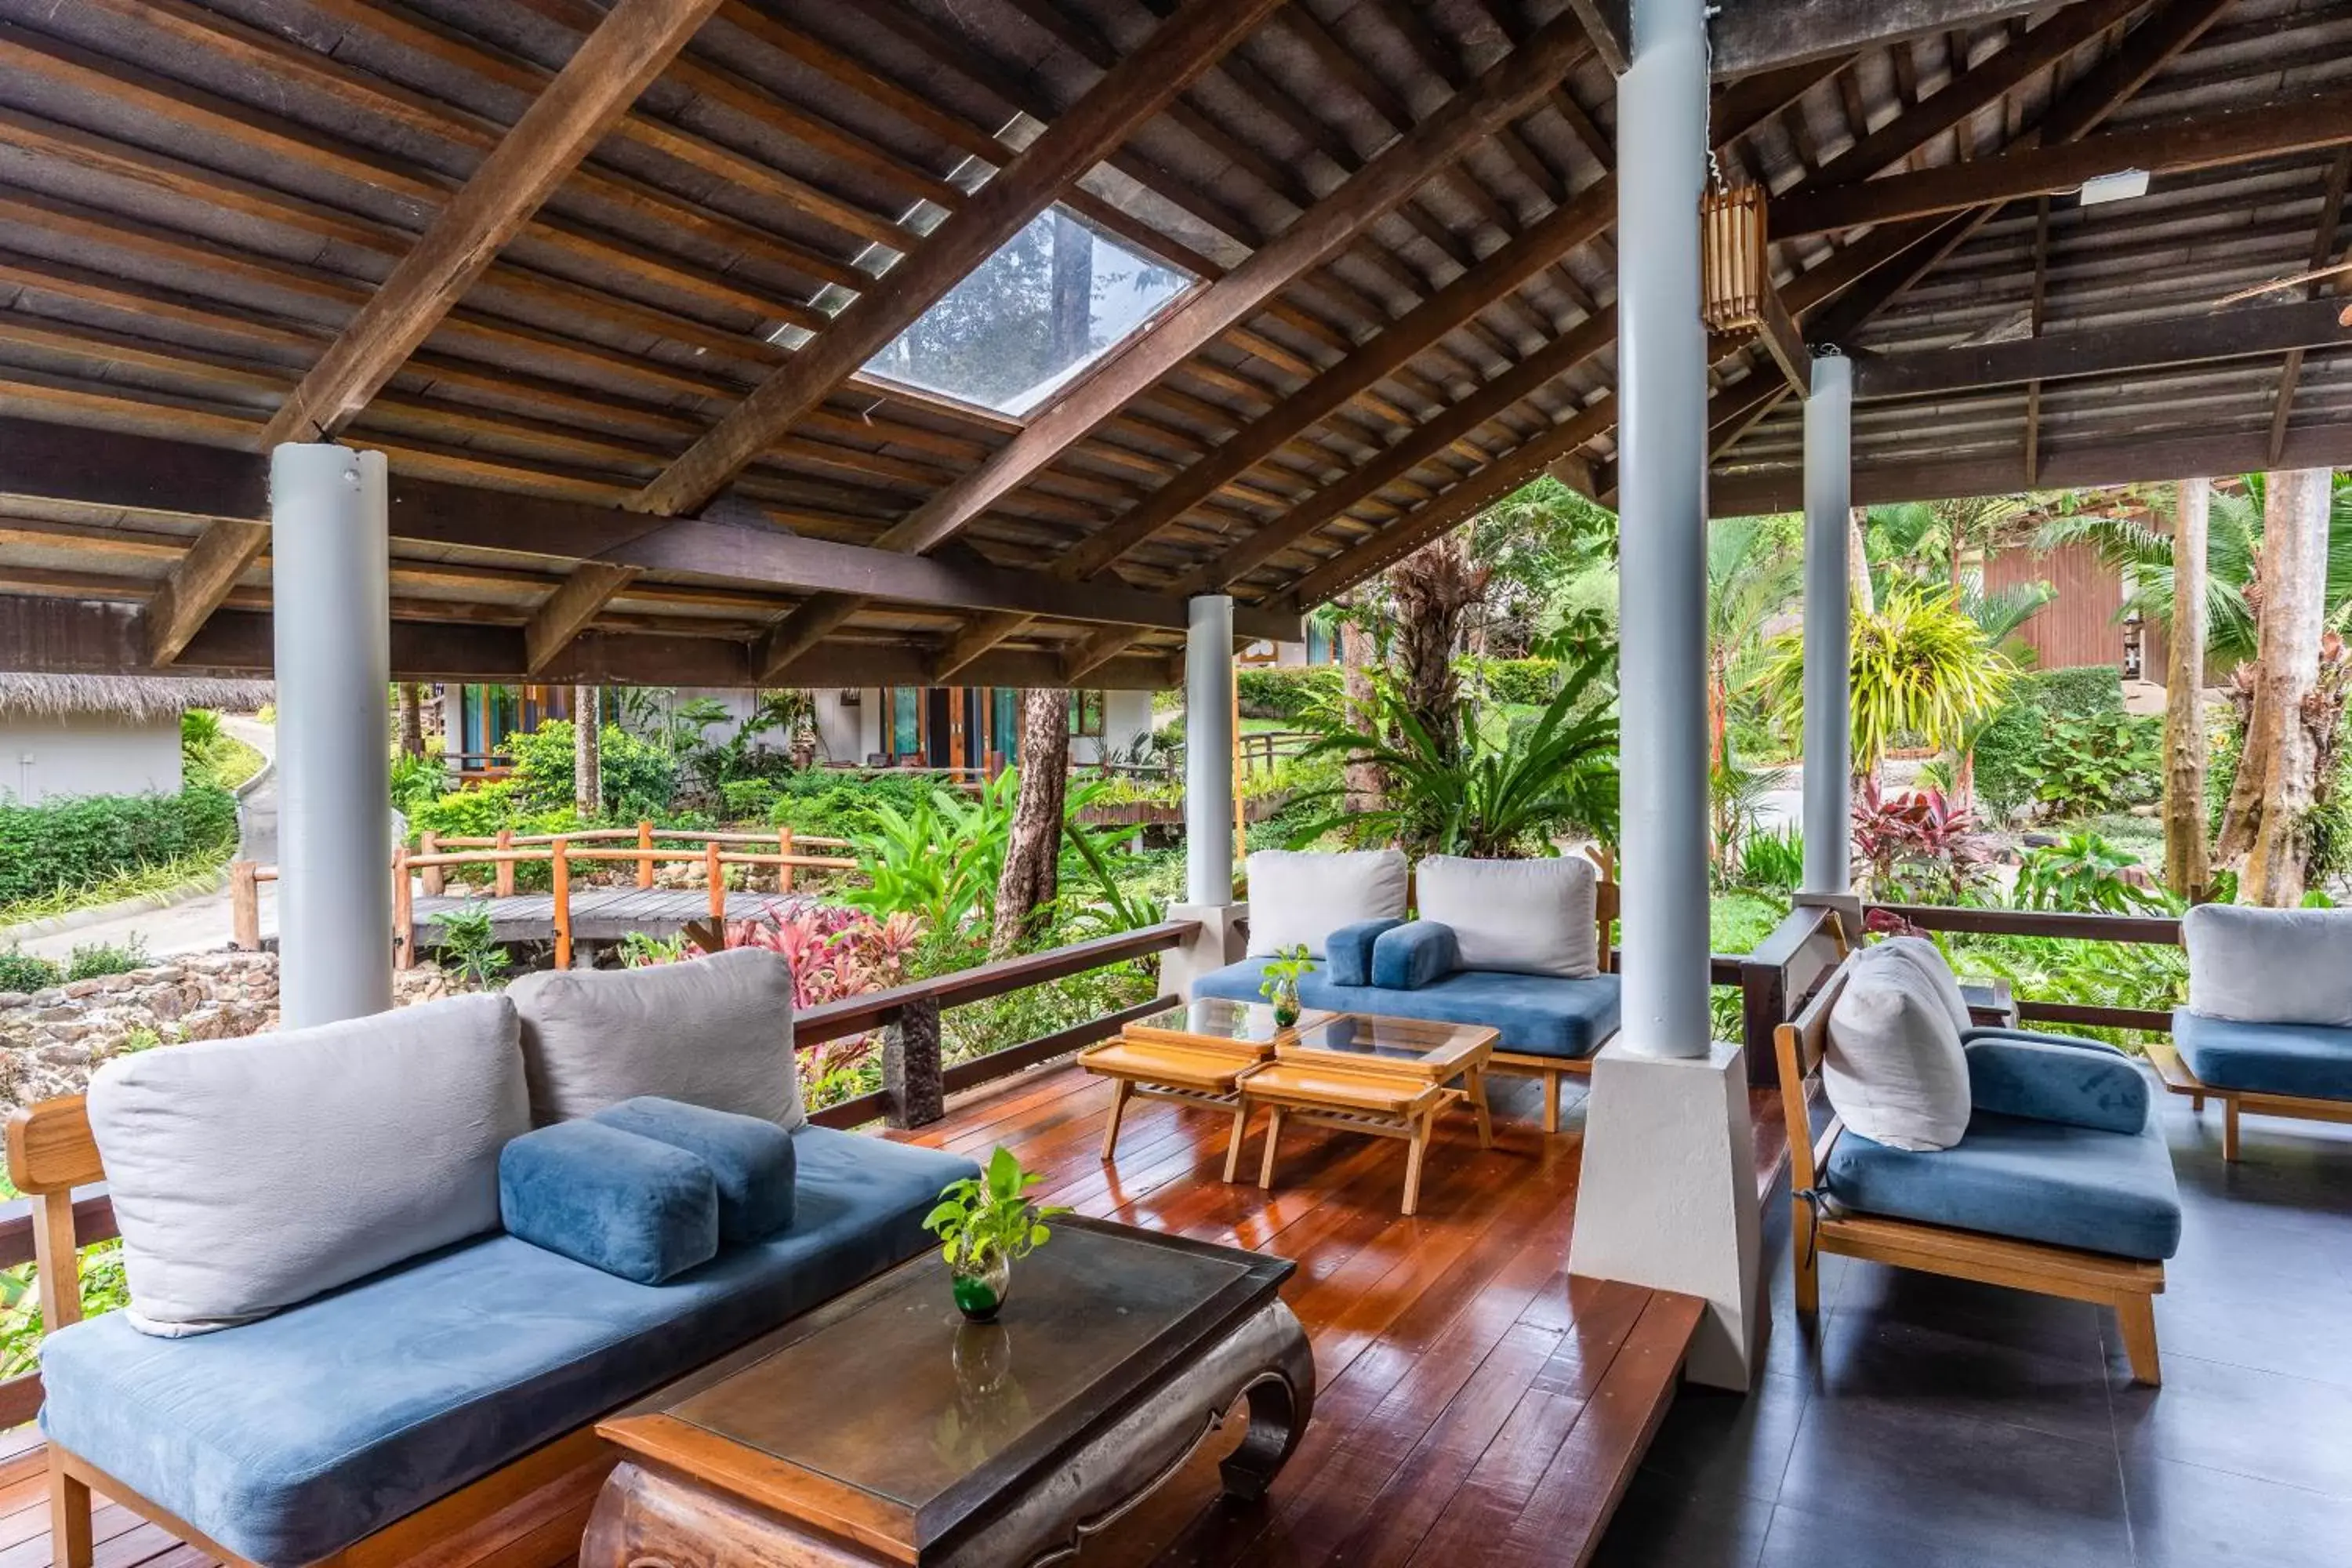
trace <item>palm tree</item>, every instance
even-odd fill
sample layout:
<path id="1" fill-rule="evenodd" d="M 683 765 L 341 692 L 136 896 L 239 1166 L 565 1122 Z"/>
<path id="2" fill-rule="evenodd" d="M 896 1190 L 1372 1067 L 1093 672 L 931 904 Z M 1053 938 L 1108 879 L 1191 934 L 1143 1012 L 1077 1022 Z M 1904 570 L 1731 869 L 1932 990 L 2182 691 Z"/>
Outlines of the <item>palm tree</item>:
<path id="1" fill-rule="evenodd" d="M 1802 563 L 1779 536 L 1775 519 L 1752 517 L 1722 520 L 1709 527 L 1707 543 L 1708 710 L 1711 770 L 1721 773 L 1728 763 L 1727 729 L 1731 701 L 1753 685 L 1765 626 L 1791 605 L 1801 585 Z"/>
<path id="2" fill-rule="evenodd" d="M 1403 705 L 1449 757 L 1459 753 L 1459 685 L 1454 665 L 1466 616 L 1484 595 L 1490 575 L 1486 567 L 1471 560 L 1467 539 L 1458 531 L 1426 544 L 1388 570 L 1391 646 Z"/>

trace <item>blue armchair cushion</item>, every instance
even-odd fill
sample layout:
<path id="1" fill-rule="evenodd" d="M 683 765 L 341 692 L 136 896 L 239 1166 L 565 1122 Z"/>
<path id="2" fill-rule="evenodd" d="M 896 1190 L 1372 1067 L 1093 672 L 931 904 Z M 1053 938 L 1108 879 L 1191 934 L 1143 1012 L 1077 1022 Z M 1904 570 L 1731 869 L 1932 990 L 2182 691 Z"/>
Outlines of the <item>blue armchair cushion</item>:
<path id="1" fill-rule="evenodd" d="M 1621 1005 L 1619 976 L 1612 974 L 1570 979 L 1460 969 L 1419 991 L 1336 984 L 1322 971 L 1307 975 L 1299 986 L 1302 1004 L 1308 1007 L 1375 1016 L 1485 1025 L 1499 1030 L 1498 1049 L 1507 1053 L 1580 1059 L 1589 1057 L 1618 1031 Z M 1249 1002 L 1261 1000 L 1258 990 L 1265 959 L 1248 959 L 1200 977 L 1194 984 L 1194 994 Z"/>
<path id="2" fill-rule="evenodd" d="M 1453 928 L 1442 923 L 1419 920 L 1401 924 L 1381 935 L 1372 947 L 1371 984 L 1378 988 L 1413 991 L 1431 985 L 1456 970 L 1459 946 Z"/>
<path id="3" fill-rule="evenodd" d="M 500 1210 L 506 1231 L 524 1241 L 628 1280 L 653 1286 L 711 1259 L 718 1252 L 719 1228 L 717 1186 L 710 1167 L 692 1152 L 591 1120 L 555 1124 L 512 1140 L 502 1149 L 499 1163 Z"/>
<path id="4" fill-rule="evenodd" d="M 1964 1047 L 1974 1110 L 2117 1133 L 2137 1133 L 2148 1121 L 2151 1096 L 2147 1078 L 2120 1052 L 2079 1049 L 2079 1044 L 1998 1037 L 1979 1038 Z"/>
<path id="5" fill-rule="evenodd" d="M 795 1147 L 791 1134 L 772 1121 L 655 1097 L 637 1097 L 596 1112 L 593 1121 L 691 1153 L 709 1168 L 717 1190 L 719 1244 L 729 1246 L 761 1238 L 792 1225 L 795 1200 Z"/>
<path id="6" fill-rule="evenodd" d="M 1359 986 L 1371 984 L 1372 958 L 1375 942 L 1383 933 L 1405 923 L 1398 919 L 1377 919 L 1352 923 L 1334 930 L 1328 938 L 1323 970 L 1335 984 Z"/>
<path id="7" fill-rule="evenodd" d="M 45 1342 L 43 1426 L 48 1437 L 187 1522 L 236 1556 L 268 1568 L 291 1568 L 329 1555 L 540 1446 L 633 1400 L 934 1245 L 919 1224 L 945 1184 L 979 1173 L 972 1162 L 945 1152 L 806 1126 L 795 1131 L 799 1215 L 791 1230 L 728 1252 L 667 1287 L 640 1286 L 509 1237 L 493 1236 L 439 1250 L 264 1320 L 199 1338 L 165 1340 L 138 1334 L 116 1312 L 65 1328 Z"/>
<path id="8" fill-rule="evenodd" d="M 2177 1250 L 2182 1227 L 2179 1196 L 2159 1118 L 2151 1115 L 2137 1132 L 2112 1132 L 1978 1109 L 1959 1143 L 1945 1150 L 1918 1152 L 1894 1149 L 1849 1131 L 1839 1137 L 1823 1169 L 1822 1184 L 1840 1208 L 2144 1260 L 2167 1259 Z"/>
<path id="9" fill-rule="evenodd" d="M 2180 1007 L 2172 1015 L 2174 1045 L 2199 1079 L 2216 1088 L 2302 1098 L 2352 1100 L 2352 1029 L 2316 1025 L 2252 1023 L 2217 1018 Z"/>

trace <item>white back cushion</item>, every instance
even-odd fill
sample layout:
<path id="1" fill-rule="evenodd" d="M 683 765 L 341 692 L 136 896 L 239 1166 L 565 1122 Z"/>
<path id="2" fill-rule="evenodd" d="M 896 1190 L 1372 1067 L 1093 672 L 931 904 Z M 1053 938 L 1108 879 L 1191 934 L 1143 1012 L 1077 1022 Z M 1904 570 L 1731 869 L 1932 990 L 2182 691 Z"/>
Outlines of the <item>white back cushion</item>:
<path id="1" fill-rule="evenodd" d="M 2352 1027 L 2352 910 L 2279 910 L 2207 904 L 2191 908 L 2184 917 L 2183 932 L 2189 965 L 2189 1007 L 2211 1017 L 2253 1022 Z"/>
<path id="2" fill-rule="evenodd" d="M 1965 1132 L 1972 1109 L 1964 1047 L 1945 1005 L 1913 957 L 1882 944 L 1858 952 L 1849 962 L 1848 978 L 1832 1009 L 1822 1079 L 1832 1106 L 1849 1129 L 1885 1145 L 1906 1150 L 1941 1150 L 1958 1143 Z"/>
<path id="3" fill-rule="evenodd" d="M 1408 875 L 1403 852 L 1391 848 L 1345 853 L 1258 851 L 1248 856 L 1249 957 L 1268 956 L 1300 943 L 1318 960 L 1324 958 L 1328 933 L 1343 926 L 1370 920 L 1401 919 L 1405 911 Z"/>
<path id="4" fill-rule="evenodd" d="M 776 952 L 746 948 L 673 963 L 621 971 L 546 971 L 523 977 L 508 990 L 520 1016 L 522 1055 L 529 1078 L 531 1120 L 541 1125 L 585 1117 L 626 1100 L 647 1094 L 770 1121 L 791 1131 L 805 1121 L 793 1053 L 793 976 L 788 962 Z"/>
<path id="5" fill-rule="evenodd" d="M 1975 1026 L 1960 985 L 1939 949 L 1928 938 L 1917 936 L 1895 936 L 1880 941 L 1871 951 L 1890 955 L 1884 963 L 1899 959 L 1916 967 L 1951 1021 L 1956 1031 L 1963 1036 Z"/>
<path id="6" fill-rule="evenodd" d="M 530 1125 L 515 1011 L 503 996 L 465 996 L 314 1028 L 163 1047 L 106 1062 L 91 1080 L 87 1105 L 121 1233 L 133 1327 L 166 1336 L 200 1333 L 258 1317 L 434 1248 L 499 1227 L 499 1151 Z"/>
<path id="7" fill-rule="evenodd" d="M 1486 859 L 1430 856 L 1414 868 L 1419 918 L 1451 927 L 1457 938 L 1460 969 L 1507 972 L 1580 979 L 1600 973 L 1596 917 L 1598 869 L 1582 855 L 1543 859 Z"/>

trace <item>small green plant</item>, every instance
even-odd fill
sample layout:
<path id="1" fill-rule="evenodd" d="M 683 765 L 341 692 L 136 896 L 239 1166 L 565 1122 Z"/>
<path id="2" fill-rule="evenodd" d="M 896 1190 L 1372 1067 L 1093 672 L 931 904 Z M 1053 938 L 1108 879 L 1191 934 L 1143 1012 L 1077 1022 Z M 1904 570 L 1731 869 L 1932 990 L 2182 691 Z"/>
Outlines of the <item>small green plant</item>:
<path id="1" fill-rule="evenodd" d="M 1026 1172 L 1008 1147 L 995 1149 L 980 1177 L 960 1180 L 942 1189 L 940 1201 L 925 1218 L 922 1226 L 941 1237 L 943 1256 L 954 1275 L 953 1289 L 959 1309 L 981 1321 L 993 1315 L 1003 1299 L 1005 1268 L 1051 1239 L 1047 1220 L 1069 1212 L 1066 1208 L 1036 1205 L 1027 1194 L 1044 1177 Z"/>
<path id="2" fill-rule="evenodd" d="M 70 982 L 130 973 L 149 966 L 152 961 L 143 938 L 134 935 L 122 943 L 94 942 L 76 945 L 72 950 L 67 965 L 66 979 Z"/>
<path id="3" fill-rule="evenodd" d="M 36 992 L 59 984 L 64 978 L 61 967 L 51 961 L 15 949 L 0 951 L 0 992 Z"/>
<path id="4" fill-rule="evenodd" d="M 1318 968 L 1305 944 L 1297 944 L 1279 951 L 1265 964 L 1260 993 L 1274 1007 L 1277 1023 L 1286 1026 L 1295 1024 L 1299 1015 L 1298 984 L 1304 976 Z"/>
<path id="5" fill-rule="evenodd" d="M 2028 849 L 2021 858 L 2014 891 L 2014 900 L 2021 908 L 2064 912 L 2162 913 L 2170 910 L 2169 901 L 2153 884 L 2140 861 L 2096 833 L 2073 834 L 2058 844 Z"/>
<path id="6" fill-rule="evenodd" d="M 618 946 L 624 967 L 635 968 L 680 962 L 688 956 L 688 941 L 683 933 L 664 937 L 633 931 L 625 935 Z"/>
<path id="7" fill-rule="evenodd" d="M 446 771 L 440 757 L 403 753 L 392 757 L 390 767 L 390 795 L 392 806 L 411 816 L 421 807 L 441 796 L 446 781 Z"/>
<path id="8" fill-rule="evenodd" d="M 1795 826 L 1777 830 L 1750 832 L 1742 845 L 1738 885 L 1751 889 L 1791 891 L 1801 884 L 1803 873 L 1804 845 L 1801 833 Z"/>
<path id="9" fill-rule="evenodd" d="M 201 765 L 209 752 L 219 743 L 225 733 L 218 712 L 205 709 L 190 709 L 182 713 L 180 724 L 181 742 L 184 759 L 193 764 Z"/>
<path id="10" fill-rule="evenodd" d="M 495 990 L 502 985 L 511 962 L 510 955 L 496 942 L 491 913 L 486 904 L 469 904 L 459 909 L 436 914 L 431 918 L 440 932 L 436 961 L 445 972 L 454 974 L 480 990 Z"/>

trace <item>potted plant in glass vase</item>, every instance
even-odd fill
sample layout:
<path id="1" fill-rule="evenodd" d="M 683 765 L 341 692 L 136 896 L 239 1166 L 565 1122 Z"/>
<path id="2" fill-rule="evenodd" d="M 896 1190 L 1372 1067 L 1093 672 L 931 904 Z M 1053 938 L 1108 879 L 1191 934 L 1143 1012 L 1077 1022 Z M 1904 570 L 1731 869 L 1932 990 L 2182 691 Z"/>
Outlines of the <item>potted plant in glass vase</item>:
<path id="1" fill-rule="evenodd" d="M 1299 981 L 1317 967 L 1304 943 L 1280 950 L 1266 963 L 1262 973 L 1261 994 L 1273 1005 L 1276 1025 L 1284 1029 L 1295 1026 L 1300 1016 Z"/>
<path id="2" fill-rule="evenodd" d="M 1026 1194 L 1044 1178 L 1025 1172 L 1009 1148 L 996 1148 L 981 1176 L 954 1182 L 941 1191 L 940 1202 L 921 1223 L 941 1239 L 956 1305 L 968 1321 L 992 1322 L 1008 1296 L 1012 1265 L 1051 1238 L 1046 1221 L 1070 1210 L 1034 1205 Z"/>

